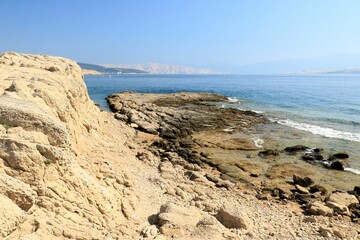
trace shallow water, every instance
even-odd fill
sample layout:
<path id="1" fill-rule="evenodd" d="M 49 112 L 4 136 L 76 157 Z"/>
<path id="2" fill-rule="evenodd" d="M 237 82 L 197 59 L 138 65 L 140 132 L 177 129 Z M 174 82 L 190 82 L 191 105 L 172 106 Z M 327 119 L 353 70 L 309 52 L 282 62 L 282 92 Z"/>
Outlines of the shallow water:
<path id="1" fill-rule="evenodd" d="M 258 141 L 265 140 L 264 148 L 267 141 L 276 145 L 280 148 L 297 144 L 302 144 L 311 147 L 320 147 L 326 149 L 326 155 L 339 151 L 348 151 L 351 156 L 349 161 L 352 169 L 359 171 L 360 165 L 360 75 L 245 75 L 159 75 L 137 74 L 135 75 L 114 75 L 86 76 L 85 81 L 87 85 L 90 97 L 103 108 L 108 109 L 104 97 L 117 92 L 128 90 L 145 93 L 169 93 L 183 91 L 208 92 L 223 94 L 229 97 L 229 102 L 223 103 L 218 107 L 231 107 L 261 112 L 272 121 L 279 124 L 270 124 L 259 132 Z"/>

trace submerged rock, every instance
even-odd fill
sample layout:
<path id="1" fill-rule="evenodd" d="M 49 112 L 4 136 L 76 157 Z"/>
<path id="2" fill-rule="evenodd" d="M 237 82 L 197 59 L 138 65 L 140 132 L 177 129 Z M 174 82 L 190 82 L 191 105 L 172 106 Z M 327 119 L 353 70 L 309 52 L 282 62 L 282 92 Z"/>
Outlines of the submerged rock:
<path id="1" fill-rule="evenodd" d="M 353 191 L 355 192 L 353 193 L 357 196 L 360 196 L 360 186 L 355 186 Z"/>
<path id="2" fill-rule="evenodd" d="M 309 147 L 302 145 L 295 145 L 297 146 L 287 147 L 285 148 L 284 151 L 290 153 L 295 153 L 308 150 L 309 149 L 310 149 Z"/>
<path id="3" fill-rule="evenodd" d="M 343 160 L 337 160 L 332 162 L 331 161 L 330 166 L 331 168 L 337 170 L 344 171 L 345 169 L 345 167 L 349 167 L 349 164 Z"/>
<path id="4" fill-rule="evenodd" d="M 345 152 L 341 152 L 334 154 L 329 157 L 330 162 L 331 161 L 337 159 L 347 159 L 349 158 L 349 154 Z"/>
<path id="5" fill-rule="evenodd" d="M 307 153 L 303 155 L 302 158 L 303 160 L 310 161 L 320 160 L 324 160 L 324 157 L 322 155 L 313 153 Z"/>

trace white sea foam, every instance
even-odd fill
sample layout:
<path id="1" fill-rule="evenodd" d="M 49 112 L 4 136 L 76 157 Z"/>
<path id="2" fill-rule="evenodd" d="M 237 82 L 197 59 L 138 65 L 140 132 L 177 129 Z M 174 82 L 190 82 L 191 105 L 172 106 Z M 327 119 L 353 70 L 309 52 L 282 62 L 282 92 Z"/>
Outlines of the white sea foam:
<path id="1" fill-rule="evenodd" d="M 236 103 L 240 102 L 239 99 L 238 99 L 234 97 L 228 97 L 228 102 L 231 103 Z"/>
<path id="2" fill-rule="evenodd" d="M 342 131 L 330 128 L 324 127 L 303 123 L 296 122 L 288 119 L 284 120 L 276 120 L 272 119 L 272 121 L 279 123 L 279 124 L 288 126 L 301 130 L 313 133 L 314 134 L 323 136 L 331 138 L 334 138 L 348 140 L 353 141 L 360 142 L 360 134 L 358 133 L 354 133 Z"/>
<path id="3" fill-rule="evenodd" d="M 263 111 L 254 110 L 250 110 L 239 108 L 237 108 L 238 110 L 243 111 L 250 111 L 258 114 L 262 114 L 265 112 Z"/>
<path id="4" fill-rule="evenodd" d="M 265 112 L 263 111 L 255 110 L 251 110 L 251 111 L 256 113 L 259 114 L 263 114 Z"/>
<path id="5" fill-rule="evenodd" d="M 347 171 L 360 175 L 360 170 L 359 169 L 349 168 L 344 168 L 345 171 Z"/>
<path id="6" fill-rule="evenodd" d="M 262 139 L 258 138 L 254 138 L 252 139 L 254 143 L 257 148 L 262 148 L 264 143 L 264 141 Z"/>

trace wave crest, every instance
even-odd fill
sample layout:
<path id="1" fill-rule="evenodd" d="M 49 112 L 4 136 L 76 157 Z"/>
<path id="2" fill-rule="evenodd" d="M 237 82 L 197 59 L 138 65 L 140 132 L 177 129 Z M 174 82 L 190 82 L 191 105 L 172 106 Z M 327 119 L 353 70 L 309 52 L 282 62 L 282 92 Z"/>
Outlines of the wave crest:
<path id="1" fill-rule="evenodd" d="M 284 120 L 273 120 L 273 121 L 278 123 L 279 124 L 284 125 L 295 128 L 299 130 L 310 132 L 314 134 L 324 136 L 330 138 L 334 138 L 352 141 L 360 142 L 360 134 L 358 133 L 354 133 L 343 131 L 338 130 L 330 128 L 313 125 L 305 123 L 300 123 L 288 119 Z"/>

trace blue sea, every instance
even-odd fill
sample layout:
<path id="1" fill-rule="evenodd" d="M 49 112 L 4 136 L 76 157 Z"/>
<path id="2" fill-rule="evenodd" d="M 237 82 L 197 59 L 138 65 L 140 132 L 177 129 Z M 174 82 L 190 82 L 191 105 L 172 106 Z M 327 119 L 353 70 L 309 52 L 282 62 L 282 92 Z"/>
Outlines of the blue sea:
<path id="1" fill-rule="evenodd" d="M 108 109 L 104 98 L 111 94 L 127 90 L 144 93 L 170 93 L 183 91 L 219 93 L 228 97 L 229 101 L 219 105 L 219 107 L 232 107 L 262 113 L 278 126 L 276 130 L 270 130 L 277 133 L 279 146 L 282 147 L 281 143 L 289 145 L 289 141 L 294 144 L 310 144 L 316 147 L 320 146 L 334 151 L 348 151 L 352 156 L 350 160 L 354 171 L 360 174 L 360 124 L 360 75 L 352 74 L 335 75 L 331 74 L 315 75 L 163 75 L 141 74 L 123 74 L 119 75 L 102 75 L 86 76 L 85 80 L 90 97 L 104 109 Z M 266 138 L 265 133 L 258 136 Z M 284 130 L 287 134 L 279 133 Z"/>

